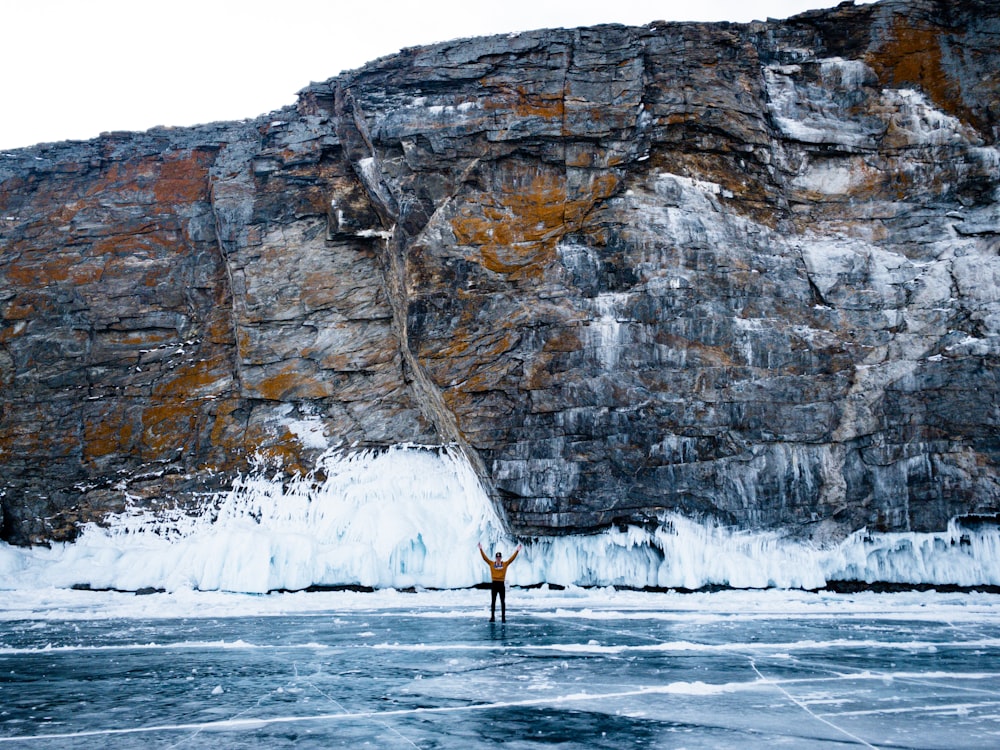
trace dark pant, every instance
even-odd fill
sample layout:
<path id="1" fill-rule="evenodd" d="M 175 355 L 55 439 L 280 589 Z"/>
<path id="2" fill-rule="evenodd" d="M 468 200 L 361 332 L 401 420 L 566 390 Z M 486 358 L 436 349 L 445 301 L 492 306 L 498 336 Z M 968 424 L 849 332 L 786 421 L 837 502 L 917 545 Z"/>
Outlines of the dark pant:
<path id="1" fill-rule="evenodd" d="M 495 620 L 496 601 L 499 594 L 501 605 L 502 620 L 505 621 L 506 617 L 505 606 L 505 583 L 502 581 L 491 581 L 491 620 Z"/>

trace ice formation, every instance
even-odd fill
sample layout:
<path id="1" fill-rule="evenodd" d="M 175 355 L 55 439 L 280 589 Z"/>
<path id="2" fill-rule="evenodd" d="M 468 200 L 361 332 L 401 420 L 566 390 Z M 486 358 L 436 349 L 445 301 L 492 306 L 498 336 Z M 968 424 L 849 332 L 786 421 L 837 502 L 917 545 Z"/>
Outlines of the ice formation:
<path id="1" fill-rule="evenodd" d="M 135 511 L 110 518 L 106 527 L 88 526 L 75 543 L 27 550 L 0 544 L 0 588 L 70 587 L 81 583 L 96 588 L 135 590 L 148 587 L 174 591 L 190 589 L 259 593 L 283 589 L 296 590 L 315 585 L 357 585 L 378 588 L 463 588 L 489 578 L 475 545 L 509 554 L 516 545 L 461 452 L 451 447 L 398 446 L 385 452 L 326 452 L 312 475 L 289 482 L 262 472 L 243 478 L 228 492 L 213 499 L 201 517 Z M 995 525 L 964 528 L 955 521 L 945 533 L 869 534 L 863 530 L 837 546 L 819 547 L 772 532 L 741 531 L 668 513 L 654 530 L 628 527 L 588 536 L 543 537 L 529 540 L 507 578 L 512 585 L 544 583 L 566 585 L 683 588 L 724 585 L 740 588 L 821 588 L 830 580 L 1000 586 L 1000 532 Z"/>

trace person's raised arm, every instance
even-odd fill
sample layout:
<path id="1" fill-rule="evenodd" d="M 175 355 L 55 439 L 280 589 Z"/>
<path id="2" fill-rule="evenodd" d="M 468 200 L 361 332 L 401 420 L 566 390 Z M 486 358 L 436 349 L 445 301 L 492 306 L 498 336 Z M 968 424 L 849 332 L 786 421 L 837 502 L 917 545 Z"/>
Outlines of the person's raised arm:
<path id="1" fill-rule="evenodd" d="M 512 563 L 522 549 L 523 545 L 519 544 L 518 545 L 511 557 L 506 561 L 506 565 Z"/>
<path id="2" fill-rule="evenodd" d="M 487 564 L 491 564 L 491 562 L 485 553 L 480 542 L 477 544 L 480 554 L 482 558 Z"/>

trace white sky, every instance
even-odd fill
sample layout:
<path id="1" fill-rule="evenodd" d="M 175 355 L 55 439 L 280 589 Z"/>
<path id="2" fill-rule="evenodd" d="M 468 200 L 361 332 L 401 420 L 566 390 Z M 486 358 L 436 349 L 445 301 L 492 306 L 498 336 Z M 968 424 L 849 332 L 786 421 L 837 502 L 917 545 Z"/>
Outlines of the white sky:
<path id="1" fill-rule="evenodd" d="M 753 19 L 782 18 L 810 9 L 836 6 L 839 0 L 459 0 L 135 0 L 0 0 L 0 150 L 51 141 L 91 138 L 111 130 L 143 130 L 159 125 L 185 126 L 204 122 L 250 118 L 295 102 L 297 91 L 312 81 L 321 81 L 403 48 L 462 37 L 549 27 L 569 27 L 611 22 L 640 25 L 656 20 L 748 21 Z"/>

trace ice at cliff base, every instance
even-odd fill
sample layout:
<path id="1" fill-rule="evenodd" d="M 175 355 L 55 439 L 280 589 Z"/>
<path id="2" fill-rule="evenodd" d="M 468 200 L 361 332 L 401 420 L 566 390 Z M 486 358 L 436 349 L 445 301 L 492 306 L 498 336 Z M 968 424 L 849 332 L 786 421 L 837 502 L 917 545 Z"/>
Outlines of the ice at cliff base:
<path id="1" fill-rule="evenodd" d="M 68 587 L 73 585 L 130 590 L 145 588 L 219 590 L 251 593 L 323 585 L 357 585 L 378 588 L 458 588 L 472 586 L 489 577 L 475 544 L 508 553 L 516 546 L 463 455 L 453 448 L 398 447 L 382 452 L 329 452 L 321 458 L 313 476 L 289 482 L 262 473 L 240 479 L 231 491 L 207 504 L 210 510 L 198 517 L 144 511 L 113 516 L 105 527 L 87 526 L 76 542 L 26 550 L 0 544 L 0 588 Z M 653 531 L 632 527 L 586 536 L 545 537 L 530 540 L 508 575 L 508 583 L 683 588 L 722 585 L 744 588 L 820 588 L 830 579 L 964 585 L 1000 585 L 1000 535 L 995 528 L 965 529 L 954 523 L 943 533 L 856 534 L 839 545 L 823 548 L 792 540 L 778 533 L 744 532 L 667 514 Z"/>

